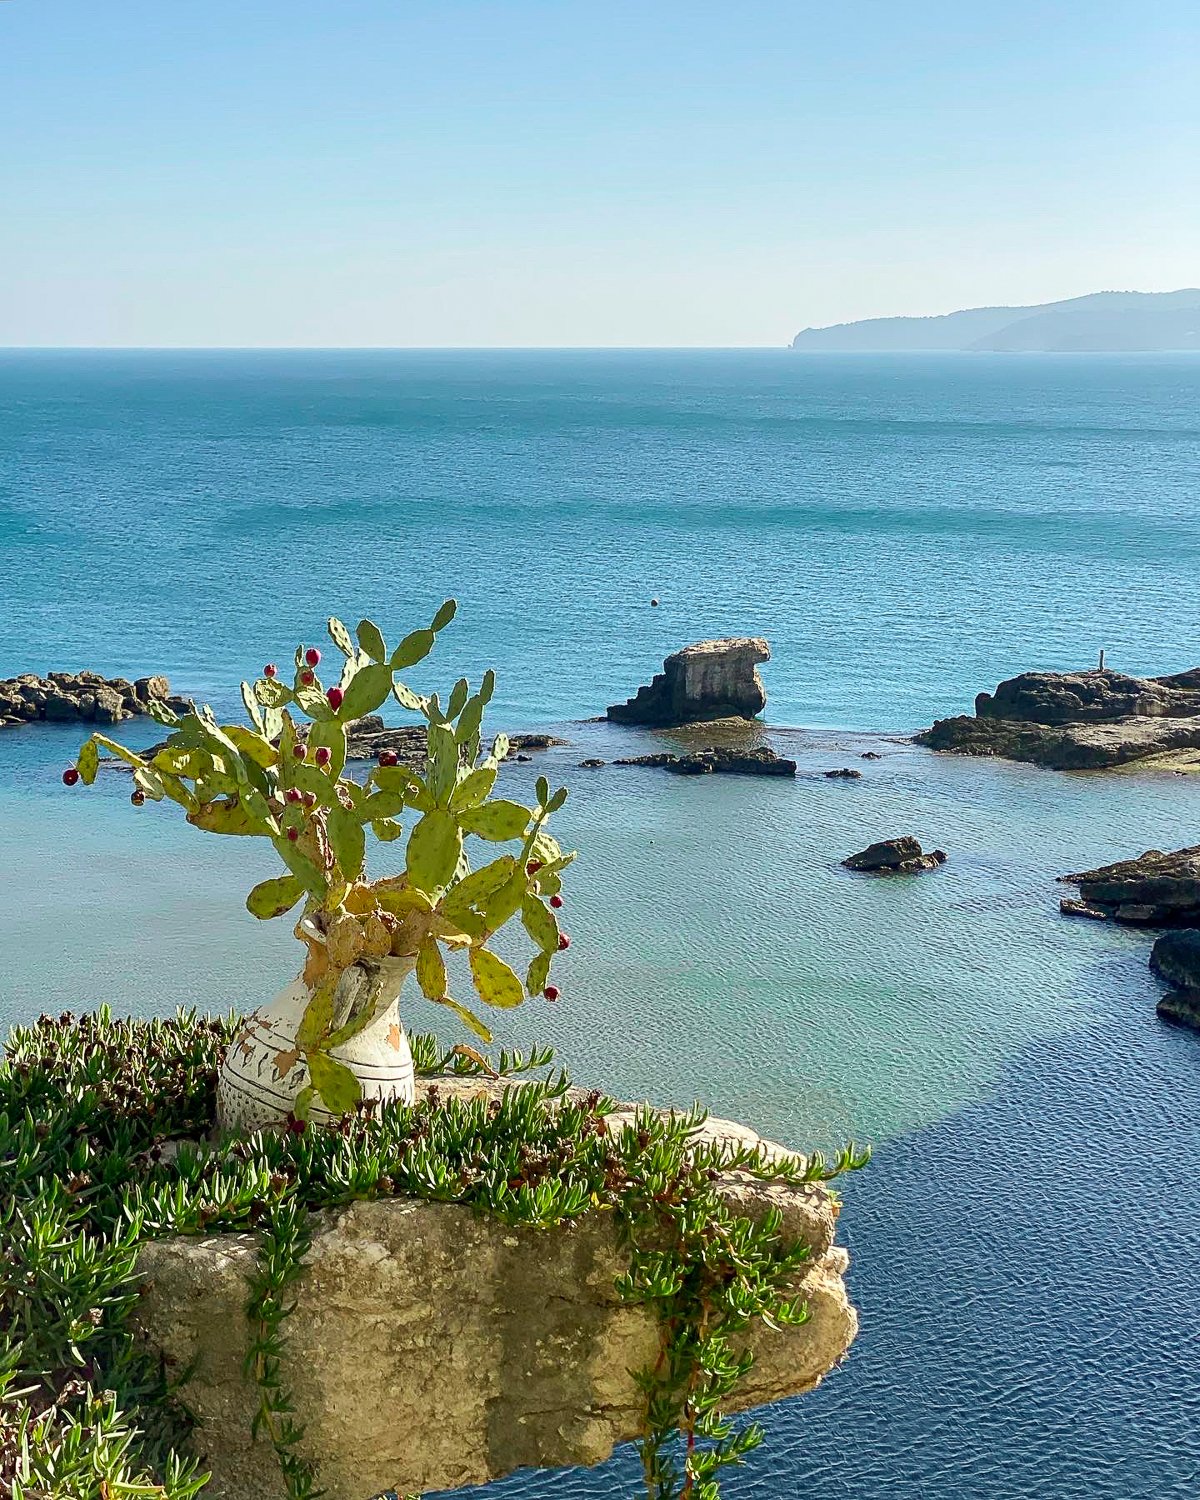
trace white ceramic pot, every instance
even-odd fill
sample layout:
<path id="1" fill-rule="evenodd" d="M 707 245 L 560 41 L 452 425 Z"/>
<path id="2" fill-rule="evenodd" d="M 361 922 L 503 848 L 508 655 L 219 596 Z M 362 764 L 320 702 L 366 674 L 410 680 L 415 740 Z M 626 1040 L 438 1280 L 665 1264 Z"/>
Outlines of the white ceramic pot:
<path id="1" fill-rule="evenodd" d="M 310 1080 L 308 1066 L 295 1046 L 295 1037 L 311 993 L 301 978 L 297 979 L 266 1005 L 249 1016 L 229 1046 L 218 1078 L 217 1103 L 218 1128 L 223 1131 L 248 1132 L 283 1125 L 292 1109 L 297 1096 Z M 374 1018 L 352 1038 L 330 1051 L 330 1056 L 348 1067 L 361 1084 L 363 1099 L 412 1101 L 415 1097 L 414 1066 L 409 1044 L 400 1021 L 398 999 L 403 981 L 416 965 L 413 959 L 389 959 L 372 961 L 375 984 Z M 314 1124 L 329 1124 L 339 1118 L 328 1110 L 318 1094 L 307 1116 Z"/>

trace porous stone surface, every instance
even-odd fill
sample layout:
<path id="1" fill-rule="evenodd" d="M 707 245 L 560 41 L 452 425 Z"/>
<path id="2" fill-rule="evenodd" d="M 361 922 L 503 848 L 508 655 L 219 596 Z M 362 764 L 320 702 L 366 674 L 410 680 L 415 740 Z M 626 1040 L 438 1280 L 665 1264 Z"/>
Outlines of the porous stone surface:
<path id="1" fill-rule="evenodd" d="M 741 775 L 794 777 L 797 772 L 797 761 L 779 756 L 770 746 L 758 746 L 739 749 L 726 746 L 712 746 L 682 754 L 659 752 L 636 757 L 618 758 L 613 765 L 661 768 L 678 775 L 736 774 Z"/>
<path id="2" fill-rule="evenodd" d="M 160 675 L 142 678 L 134 682 L 121 678 L 107 679 L 97 672 L 86 671 L 75 673 L 56 671 L 42 677 L 29 673 L 0 681 L 0 727 L 38 722 L 83 722 L 103 725 L 115 723 L 147 713 L 150 700 L 158 700 L 177 708 L 189 707 L 187 700 L 171 696 L 169 679 Z"/>
<path id="3" fill-rule="evenodd" d="M 863 850 L 846 858 L 843 863 L 848 869 L 868 873 L 917 873 L 936 868 L 946 862 L 947 856 L 943 850 L 924 851 L 920 843 L 914 836 L 908 835 L 875 842 Z"/>
<path id="4" fill-rule="evenodd" d="M 1092 770 L 1122 767 L 1193 770 L 1200 764 L 1200 672 L 1199 668 L 1167 677 L 1139 678 L 1108 670 L 1061 673 L 1028 672 L 1001 683 L 993 694 L 980 693 L 975 700 L 975 715 L 942 719 L 914 738 L 931 749 L 977 755 L 994 755 L 1063 770 Z"/>
<path id="5" fill-rule="evenodd" d="M 569 1229 L 510 1228 L 458 1205 L 406 1199 L 365 1201 L 320 1217 L 287 1323 L 286 1376 L 306 1431 L 299 1452 L 315 1461 L 329 1500 L 364 1500 L 390 1489 L 402 1494 L 480 1484 L 524 1466 L 595 1465 L 639 1431 L 642 1404 L 632 1373 L 655 1359 L 659 1334 L 651 1313 L 620 1303 L 614 1283 L 625 1264 L 610 1214 L 596 1212 Z M 257 1243 L 249 1234 L 152 1242 L 140 1254 L 144 1288 L 136 1316 L 148 1344 L 162 1352 L 171 1373 L 191 1372 L 181 1394 L 201 1423 L 193 1444 L 212 1471 L 211 1500 L 285 1500 L 271 1446 L 249 1438 L 255 1395 L 243 1372 L 248 1333 L 245 1310 Z M 810 1321 L 794 1329 L 752 1331 L 755 1365 L 736 1395 L 743 1409 L 809 1391 L 844 1358 L 858 1326 L 843 1279 L 848 1257 L 834 1242 L 836 1207 L 824 1188 L 768 1185 L 741 1174 L 726 1174 L 720 1189 L 738 1211 L 754 1216 L 779 1208 L 785 1237 L 808 1244 L 810 1254 L 795 1289 L 809 1303 Z M 755 1144 L 759 1138 L 739 1125 L 711 1119 L 703 1133 Z M 438 1079 L 443 1093 L 496 1093 L 499 1084 Z"/>
<path id="6" fill-rule="evenodd" d="M 1062 882 L 1078 886 L 1080 901 L 1065 901 L 1060 905 L 1065 915 L 1099 915 L 1132 925 L 1179 927 L 1200 926 L 1200 845 L 1169 852 L 1150 850 L 1133 859 L 1059 877 Z"/>
<path id="7" fill-rule="evenodd" d="M 764 710 L 767 698 L 757 666 L 771 658 L 768 643 L 761 637 L 734 637 L 696 642 L 664 659 L 663 670 L 626 702 L 608 706 L 607 718 L 618 723 L 663 727 L 728 717 L 754 718 Z"/>

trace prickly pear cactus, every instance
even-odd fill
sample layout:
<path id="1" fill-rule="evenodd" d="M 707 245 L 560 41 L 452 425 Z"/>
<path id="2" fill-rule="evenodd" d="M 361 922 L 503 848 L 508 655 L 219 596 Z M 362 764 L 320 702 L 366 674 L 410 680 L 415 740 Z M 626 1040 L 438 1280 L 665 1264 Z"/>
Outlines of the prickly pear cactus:
<path id="1" fill-rule="evenodd" d="M 296 1105 L 300 1115 L 317 1092 L 329 1110 L 342 1113 L 358 1100 L 357 1081 L 330 1053 L 373 1021 L 370 1004 L 341 1015 L 334 1002 L 348 969 L 387 957 L 414 959 L 419 986 L 428 999 L 445 1007 L 485 1042 L 492 1034 L 481 1013 L 449 993 L 446 951 L 465 950 L 474 993 L 485 1008 L 512 1008 L 532 994 L 558 997 L 549 981 L 552 958 L 566 943 L 551 905 L 560 906 L 561 874 L 576 856 L 562 851 L 545 826 L 568 796 L 539 777 L 533 807 L 492 795 L 509 742 L 501 734 L 482 752 L 482 721 L 496 683 L 490 670 L 475 691 L 461 678 L 445 698 L 417 694 L 399 676 L 428 655 L 457 607 L 448 599 L 426 628 L 409 633 L 391 650 L 375 623 L 363 619 L 353 634 L 341 620 L 329 619 L 328 632 L 338 656 L 326 683 L 318 648 L 298 646 L 289 683 L 273 664 L 241 689 L 249 724 L 219 724 L 208 706 L 181 716 L 155 700 L 148 710 L 171 731 L 165 745 L 147 758 L 98 733 L 78 753 L 75 781 L 94 783 L 102 751 L 127 763 L 133 772 L 135 805 L 170 800 L 182 807 L 188 822 L 204 832 L 269 839 L 285 871 L 256 884 L 245 901 L 251 914 L 266 921 L 303 907 L 295 930 L 306 949 L 304 978 L 310 997 L 297 1038 L 313 1083 Z M 360 783 L 345 774 L 347 724 L 382 707 L 389 698 L 427 722 L 427 758 L 422 772 L 381 763 Z M 524 979 L 488 945 L 517 916 L 534 949 Z M 403 844 L 402 873 L 367 878 L 368 841 Z"/>

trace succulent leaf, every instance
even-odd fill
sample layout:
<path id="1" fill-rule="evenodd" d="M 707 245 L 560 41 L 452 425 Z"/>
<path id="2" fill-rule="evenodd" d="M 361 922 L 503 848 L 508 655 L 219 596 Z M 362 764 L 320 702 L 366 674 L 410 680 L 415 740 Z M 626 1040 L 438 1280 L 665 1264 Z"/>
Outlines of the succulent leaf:
<path id="1" fill-rule="evenodd" d="M 406 868 L 411 881 L 423 890 L 432 894 L 443 889 L 453 878 L 461 852 L 461 831 L 454 816 L 442 810 L 434 809 L 423 816 L 412 830 L 407 849 Z"/>
<path id="2" fill-rule="evenodd" d="M 457 602 L 451 597 L 440 606 L 431 623 L 431 632 L 438 632 L 447 626 L 454 618 L 457 608 Z"/>
<path id="3" fill-rule="evenodd" d="M 469 962 L 473 982 L 481 1000 L 494 1008 L 513 1008 L 520 1005 L 525 998 L 524 989 L 519 978 L 509 965 L 497 955 L 482 946 L 470 949 Z"/>
<path id="4" fill-rule="evenodd" d="M 295 702 L 308 717 L 316 722 L 334 717 L 334 712 L 330 706 L 322 689 L 315 682 L 308 685 L 300 685 L 294 693 Z"/>
<path id="5" fill-rule="evenodd" d="M 543 949 L 536 954 L 528 967 L 526 978 L 526 987 L 528 994 L 532 996 L 539 995 L 544 991 L 548 982 L 552 958 L 552 954 Z"/>
<path id="6" fill-rule="evenodd" d="M 454 685 L 448 700 L 446 713 L 449 720 L 457 719 L 467 702 L 470 693 L 469 684 L 466 678 L 460 678 Z"/>
<path id="7" fill-rule="evenodd" d="M 305 894 L 304 884 L 294 875 L 287 875 L 263 881 L 253 887 L 246 899 L 246 907 L 251 914 L 263 921 L 282 915 L 291 909 Z"/>
<path id="8" fill-rule="evenodd" d="M 361 1098 L 361 1086 L 351 1070 L 344 1064 L 321 1051 L 311 1051 L 307 1056 L 312 1084 L 330 1112 L 338 1115 L 350 1112 Z"/>
<path id="9" fill-rule="evenodd" d="M 357 628 L 357 638 L 362 650 L 375 662 L 384 663 L 388 662 L 388 653 L 384 639 L 378 627 L 370 620 L 362 619 Z"/>
<path id="10" fill-rule="evenodd" d="M 390 819 L 378 819 L 371 822 L 371 828 L 374 836 L 382 842 L 392 842 L 404 835 L 402 825 Z"/>
<path id="11" fill-rule="evenodd" d="M 441 911 L 452 920 L 457 920 L 459 916 L 485 901 L 517 873 L 517 863 L 513 855 L 504 855 L 464 877 L 448 893 L 441 904 Z"/>
<path id="12" fill-rule="evenodd" d="M 327 623 L 327 629 L 330 637 L 334 644 L 345 656 L 350 657 L 355 654 L 356 648 L 346 625 L 336 617 L 330 617 Z"/>
<path id="13" fill-rule="evenodd" d="M 537 897 L 527 894 L 522 901 L 521 913 L 523 926 L 530 937 L 539 948 L 550 953 L 557 951 L 559 943 L 559 930 L 557 922 L 549 909 Z"/>
<path id="14" fill-rule="evenodd" d="M 496 781 L 497 771 L 495 767 L 478 767 L 468 773 L 452 792 L 448 804 L 451 811 L 459 811 L 479 806 L 490 794 Z"/>
<path id="15" fill-rule="evenodd" d="M 372 664 L 358 669 L 345 689 L 342 703 L 338 711 L 338 716 L 342 722 L 348 722 L 375 711 L 383 704 L 392 689 L 392 669 L 386 665 Z"/>
<path id="16" fill-rule="evenodd" d="M 400 705 L 413 712 L 424 713 L 428 700 L 414 692 L 401 682 L 397 681 L 393 683 L 392 694 Z M 393 665 L 393 670 L 397 669 Z"/>
<path id="17" fill-rule="evenodd" d="M 522 837 L 525 833 L 532 816 L 531 810 L 513 801 L 497 799 L 477 807 L 464 810 L 458 817 L 464 831 L 494 842 L 511 840 Z"/>
<path id="18" fill-rule="evenodd" d="M 410 633 L 400 643 L 390 659 L 390 667 L 393 672 L 405 670 L 424 659 L 432 649 L 435 643 L 435 636 L 433 630 L 419 630 Z"/>
<path id="19" fill-rule="evenodd" d="M 324 775 L 327 781 L 334 781 L 341 776 L 345 766 L 347 751 L 345 728 L 337 719 L 326 719 L 312 723 L 307 738 L 308 753 L 310 760 L 318 749 L 328 749 L 330 753 L 327 767 L 317 773 Z"/>
<path id="20" fill-rule="evenodd" d="M 85 784 L 90 785 L 94 783 L 98 771 L 99 761 L 99 746 L 94 738 L 89 738 L 81 748 L 76 759 L 76 765 L 81 779 Z"/>
<path id="21" fill-rule="evenodd" d="M 259 678 L 253 685 L 253 694 L 258 703 L 267 708 L 279 708 L 288 702 L 292 695 L 286 684 L 277 679 Z"/>
<path id="22" fill-rule="evenodd" d="M 466 1025 L 487 1044 L 491 1044 L 493 1035 L 489 1027 L 467 1007 L 447 995 L 443 995 L 435 1002 L 448 1008 Z"/>
<path id="23" fill-rule="evenodd" d="M 283 863 L 301 882 L 309 893 L 319 899 L 326 894 L 326 881 L 323 873 L 304 851 L 285 837 L 277 835 L 272 837 L 272 842 Z"/>
<path id="24" fill-rule="evenodd" d="M 362 872 L 365 855 L 365 839 L 362 824 L 352 811 L 348 810 L 336 801 L 328 810 L 326 829 L 330 845 L 343 876 L 349 881 L 356 880 Z"/>
<path id="25" fill-rule="evenodd" d="M 421 944 L 417 954 L 416 973 L 419 986 L 427 999 L 439 1000 L 446 994 L 447 978 L 445 963 L 436 940 L 429 936 Z"/>
<path id="26" fill-rule="evenodd" d="M 241 681 L 241 693 L 244 705 L 254 727 L 261 732 L 263 727 L 262 719 L 259 705 L 249 681 Z"/>
<path id="27" fill-rule="evenodd" d="M 366 821 L 384 820 L 401 815 L 407 805 L 402 793 L 381 789 L 366 797 L 358 810 L 362 818 Z"/>

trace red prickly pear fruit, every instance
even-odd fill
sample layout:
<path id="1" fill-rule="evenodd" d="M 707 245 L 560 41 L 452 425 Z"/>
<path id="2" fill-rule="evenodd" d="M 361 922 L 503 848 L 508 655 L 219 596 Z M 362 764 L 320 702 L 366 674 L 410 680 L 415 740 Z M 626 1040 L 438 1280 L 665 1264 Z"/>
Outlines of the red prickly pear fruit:
<path id="1" fill-rule="evenodd" d="M 566 933 L 560 933 L 558 941 L 558 946 L 559 950 L 565 950 L 570 947 L 571 939 Z"/>
<path id="2" fill-rule="evenodd" d="M 305 653 L 304 659 L 308 666 L 314 668 L 321 662 L 321 652 L 316 648 L 308 648 Z"/>
<path id="3" fill-rule="evenodd" d="M 343 690 L 339 687 L 335 687 L 330 688 L 327 692 L 326 696 L 330 706 L 335 712 L 340 709 L 344 696 Z"/>
<path id="4" fill-rule="evenodd" d="M 557 986 L 552 985 L 548 985 L 543 992 L 545 999 L 552 1002 L 559 998 L 560 992 Z"/>
<path id="5" fill-rule="evenodd" d="M 135 806 L 142 806 L 146 800 L 144 792 L 139 789 L 133 792 L 130 797 L 131 803 Z"/>
<path id="6" fill-rule="evenodd" d="M 79 782 L 80 778 L 80 774 L 77 768 L 72 766 L 65 769 L 62 774 L 62 780 L 65 785 L 69 786 L 73 786 Z"/>
<path id="7" fill-rule="evenodd" d="M 307 810 L 314 807 L 317 799 L 315 793 L 309 791 L 304 793 L 303 798 L 303 804 Z"/>
<path id="8" fill-rule="evenodd" d="M 298 743 L 294 746 L 293 753 L 296 760 L 304 761 L 306 754 L 306 745 L 302 743 Z"/>
<path id="9" fill-rule="evenodd" d="M 302 793 L 296 787 L 291 787 L 286 790 L 284 795 L 287 802 L 294 803 L 300 803 Z"/>
<path id="10" fill-rule="evenodd" d="M 299 830 L 295 827 L 291 827 L 287 829 L 287 837 L 289 841 L 296 842 L 299 837 Z"/>
<path id="11" fill-rule="evenodd" d="M 329 763 L 331 755 L 330 749 L 325 746 L 319 746 L 315 752 L 315 762 L 320 767 L 324 767 Z"/>
<path id="12" fill-rule="evenodd" d="M 312 670 L 303 670 L 300 675 L 300 681 L 303 686 L 311 686 L 315 680 Z"/>
<path id="13" fill-rule="evenodd" d="M 556 894 L 552 896 L 551 895 L 549 903 L 552 908 L 557 909 L 561 909 L 564 903 L 562 896 L 560 895 Z"/>
<path id="14" fill-rule="evenodd" d="M 269 679 L 275 679 L 277 672 L 277 666 L 273 663 L 268 663 L 263 668 L 263 676 Z"/>
<path id="15" fill-rule="evenodd" d="M 398 763 L 398 753 L 392 750 L 385 750 L 380 752 L 378 758 L 378 762 L 381 767 L 395 767 Z"/>
<path id="16" fill-rule="evenodd" d="M 542 867 L 542 862 L 537 860 L 528 862 L 526 869 L 529 875 L 535 875 Z"/>

